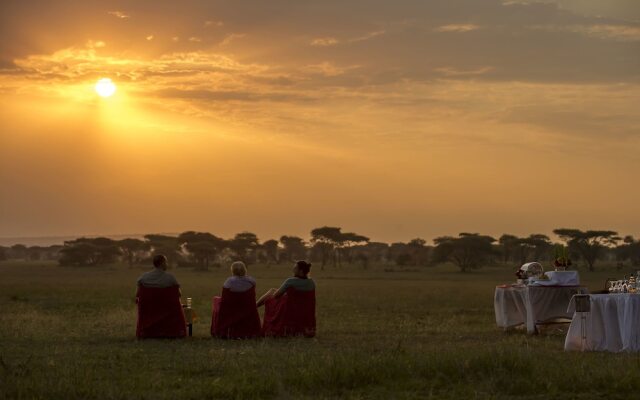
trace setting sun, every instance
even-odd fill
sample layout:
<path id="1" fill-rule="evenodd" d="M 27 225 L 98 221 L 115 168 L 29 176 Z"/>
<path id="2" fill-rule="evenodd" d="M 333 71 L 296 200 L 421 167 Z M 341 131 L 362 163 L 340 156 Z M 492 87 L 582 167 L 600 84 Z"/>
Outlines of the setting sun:
<path id="1" fill-rule="evenodd" d="M 96 93 L 102 97 L 109 97 L 114 94 L 116 90 L 116 86 L 111 79 L 107 78 L 99 79 L 95 86 Z"/>

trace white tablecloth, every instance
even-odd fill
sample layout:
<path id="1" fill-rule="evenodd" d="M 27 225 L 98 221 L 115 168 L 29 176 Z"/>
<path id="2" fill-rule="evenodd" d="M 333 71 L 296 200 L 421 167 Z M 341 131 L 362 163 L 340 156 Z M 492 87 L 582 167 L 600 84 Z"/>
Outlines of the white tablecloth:
<path id="1" fill-rule="evenodd" d="M 573 295 L 588 292 L 586 288 L 575 286 L 559 286 L 555 287 L 533 286 L 497 286 L 494 297 L 494 307 L 497 326 L 505 329 L 522 324 L 526 324 L 527 332 L 531 334 L 536 333 L 536 324 L 558 318 L 566 318 L 571 319 L 573 312 L 569 312 L 567 308 Z"/>
<path id="2" fill-rule="evenodd" d="M 548 271 L 544 274 L 549 278 L 545 280 L 537 280 L 530 285 L 537 286 L 580 286 L 578 271 Z"/>
<path id="3" fill-rule="evenodd" d="M 586 337 L 584 350 L 617 352 L 624 351 L 640 351 L 640 294 L 624 294 L 598 294 L 590 295 L 591 312 L 585 313 Z M 582 350 L 581 331 L 581 313 L 575 313 L 565 341 L 565 350 Z M 567 311 L 574 312 L 575 307 L 572 300 Z"/>

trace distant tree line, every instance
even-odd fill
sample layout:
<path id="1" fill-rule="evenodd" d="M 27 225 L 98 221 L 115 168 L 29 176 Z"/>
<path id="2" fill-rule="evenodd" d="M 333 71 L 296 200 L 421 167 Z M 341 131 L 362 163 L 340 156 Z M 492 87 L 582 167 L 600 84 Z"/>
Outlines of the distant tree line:
<path id="1" fill-rule="evenodd" d="M 619 266 L 628 263 L 634 266 L 640 266 L 640 241 L 630 236 L 621 237 L 614 231 L 583 230 L 562 228 L 553 231 L 563 243 L 553 243 L 549 237 L 543 234 L 534 234 L 524 237 L 505 234 L 496 239 L 490 236 L 473 233 L 461 233 L 457 236 L 443 236 L 435 238 L 432 246 L 419 237 L 407 242 L 384 243 L 371 241 L 368 237 L 351 232 L 343 232 L 341 228 L 325 226 L 311 230 L 309 241 L 296 236 L 283 236 L 261 242 L 255 233 L 242 232 L 227 240 L 208 232 L 187 231 L 177 235 L 147 234 L 143 239 L 133 238 L 117 240 L 104 237 L 75 239 L 53 246 L 27 246 L 19 244 L 9 247 L 0 247 L 0 260 L 14 259 L 31 260 L 57 260 L 61 266 L 86 266 L 110 264 L 120 262 L 132 266 L 149 263 L 153 254 L 162 253 L 168 257 L 169 265 L 173 267 L 191 267 L 203 270 L 227 264 L 233 260 L 241 260 L 248 264 L 262 263 L 267 265 L 291 262 L 300 259 L 309 259 L 323 269 L 328 266 L 339 268 L 345 265 L 356 266 L 366 270 L 371 264 L 394 264 L 400 266 L 427 266 L 445 263 L 453 263 L 463 272 L 498 263 L 515 266 L 531 261 L 553 261 L 554 249 L 558 245 L 566 246 L 570 258 L 593 271 L 597 261 L 616 262 Z"/>

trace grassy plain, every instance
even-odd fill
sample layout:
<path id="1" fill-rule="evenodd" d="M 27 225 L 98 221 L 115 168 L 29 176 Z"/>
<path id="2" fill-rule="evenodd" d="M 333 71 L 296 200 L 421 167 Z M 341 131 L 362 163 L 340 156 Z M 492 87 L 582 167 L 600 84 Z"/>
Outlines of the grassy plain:
<path id="1" fill-rule="evenodd" d="M 564 353 L 562 333 L 532 336 L 519 332 L 504 333 L 495 327 L 492 296 L 496 284 L 513 281 L 513 270 L 499 266 L 462 274 L 451 266 L 390 271 L 383 268 L 365 271 L 355 267 L 312 271 L 317 283 L 318 336 L 313 339 L 280 339 L 237 341 L 214 340 L 209 337 L 210 298 L 218 293 L 228 271 L 219 269 L 203 272 L 182 269 L 172 270 L 181 283 L 183 296 L 192 298 L 200 318 L 194 327 L 194 337 L 186 340 L 135 340 L 134 281 L 145 269 L 120 266 L 92 268 L 60 267 L 52 263 L 0 262 L 0 399 L 252 399 L 256 398 L 309 399 L 419 399 L 423 398 L 488 399 L 518 398 L 525 399 L 561 398 L 565 399 L 636 398 L 640 393 L 640 359 L 636 354 Z M 258 293 L 280 283 L 290 272 L 290 266 L 251 266 L 250 273 L 258 279 Z M 607 276 L 621 276 L 626 271 L 603 271 L 591 273 L 581 271 L 582 279 L 592 290 L 600 289 Z"/>

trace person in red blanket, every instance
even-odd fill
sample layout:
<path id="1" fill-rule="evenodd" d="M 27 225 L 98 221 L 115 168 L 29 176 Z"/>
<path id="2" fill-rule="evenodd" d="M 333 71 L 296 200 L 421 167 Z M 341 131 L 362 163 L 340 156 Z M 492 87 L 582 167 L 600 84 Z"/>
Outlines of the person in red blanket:
<path id="1" fill-rule="evenodd" d="M 265 305 L 265 310 L 263 326 L 263 335 L 268 336 L 290 336 L 303 335 L 307 337 L 314 337 L 316 330 L 315 307 L 315 283 L 309 276 L 311 264 L 305 261 L 297 261 L 293 269 L 294 276 L 285 280 L 279 289 L 272 288 L 263 295 L 257 302 L 257 306 Z"/>
<path id="2" fill-rule="evenodd" d="M 179 285 L 175 277 L 166 271 L 167 267 L 167 258 L 163 255 L 156 255 L 153 259 L 154 269 L 144 274 L 138 278 L 136 300 L 138 308 L 138 316 L 136 336 L 140 338 L 177 338 L 186 336 L 186 322 L 180 299 L 181 295 Z"/>
<path id="3" fill-rule="evenodd" d="M 231 264 L 231 271 L 232 275 L 224 282 L 221 296 L 215 296 L 213 299 L 213 306 L 211 330 L 211 335 L 215 337 L 235 339 L 244 338 L 252 338 L 260 336 L 261 332 L 261 328 L 260 319 L 256 305 L 256 300 L 255 287 L 256 283 L 255 279 L 247 275 L 247 269 L 245 264 L 239 260 Z"/>
<path id="4" fill-rule="evenodd" d="M 237 261 L 232 263 L 230 268 L 232 275 L 224 281 L 223 287 L 228 289 L 233 292 L 245 292 L 256 286 L 256 282 L 254 278 L 247 275 L 247 269 L 245 264 L 241 261 Z"/>
<path id="5" fill-rule="evenodd" d="M 293 269 L 293 276 L 285 280 L 279 289 L 271 288 L 258 300 L 257 305 L 259 307 L 263 305 L 268 298 L 279 298 L 285 294 L 289 288 L 293 288 L 293 289 L 306 292 L 315 290 L 315 282 L 309 277 L 311 266 L 311 264 L 302 260 L 301 261 L 297 261 Z"/>

